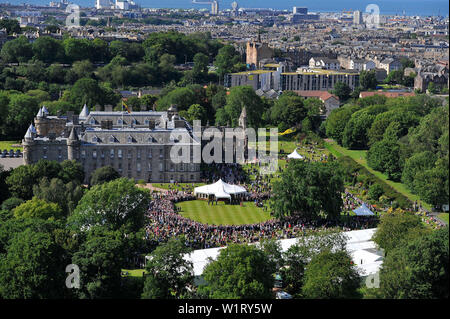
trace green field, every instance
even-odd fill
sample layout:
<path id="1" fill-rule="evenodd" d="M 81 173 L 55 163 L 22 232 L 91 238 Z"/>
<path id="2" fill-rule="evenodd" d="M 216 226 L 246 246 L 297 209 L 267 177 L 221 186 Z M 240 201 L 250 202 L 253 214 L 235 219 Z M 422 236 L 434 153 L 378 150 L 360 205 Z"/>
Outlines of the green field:
<path id="1" fill-rule="evenodd" d="M 145 272 L 145 269 L 131 269 L 133 270 L 127 269 L 122 269 L 123 274 L 124 273 L 127 272 L 128 274 L 129 275 L 124 275 L 122 276 L 137 277 L 142 277 L 144 272 Z"/>
<path id="2" fill-rule="evenodd" d="M 244 202 L 243 207 L 239 205 L 229 205 L 222 202 L 218 202 L 218 205 L 208 205 L 208 201 L 198 200 L 183 202 L 176 205 L 181 208 L 180 214 L 185 217 L 205 224 L 216 225 L 231 225 L 250 224 L 262 222 L 271 219 L 269 212 L 265 212 L 260 208 L 256 207 L 253 202 Z"/>
<path id="3" fill-rule="evenodd" d="M 20 150 L 22 151 L 22 147 L 12 147 L 13 144 L 21 144 L 21 141 L 0 141 L 0 150 L 4 151 L 3 150 L 5 149 L 9 151 L 11 149 L 15 150 L 13 151 Z"/>
<path id="4" fill-rule="evenodd" d="M 442 213 L 438 215 L 439 219 L 440 219 L 448 224 L 449 224 L 449 213 Z"/>
<path id="5" fill-rule="evenodd" d="M 366 156 L 367 151 L 355 150 L 349 150 L 345 148 L 340 146 L 334 141 L 330 142 L 325 142 L 326 147 L 331 153 L 337 157 L 344 156 L 349 156 L 359 164 L 365 167 L 369 172 L 383 181 L 390 186 L 395 190 L 401 194 L 405 196 L 412 201 L 420 201 L 425 209 L 431 210 L 431 206 L 420 199 L 420 197 L 416 195 L 411 193 L 404 184 L 390 180 L 388 179 L 386 175 L 369 167 L 367 163 Z"/>

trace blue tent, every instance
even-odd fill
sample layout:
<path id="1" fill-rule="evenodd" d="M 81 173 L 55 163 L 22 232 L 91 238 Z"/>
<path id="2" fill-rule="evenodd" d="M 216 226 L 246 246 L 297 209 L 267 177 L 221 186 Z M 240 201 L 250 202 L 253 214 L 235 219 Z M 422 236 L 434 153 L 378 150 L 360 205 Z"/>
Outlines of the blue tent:
<path id="1" fill-rule="evenodd" d="M 374 214 L 365 204 L 361 204 L 363 205 L 352 211 L 358 216 L 373 216 Z"/>

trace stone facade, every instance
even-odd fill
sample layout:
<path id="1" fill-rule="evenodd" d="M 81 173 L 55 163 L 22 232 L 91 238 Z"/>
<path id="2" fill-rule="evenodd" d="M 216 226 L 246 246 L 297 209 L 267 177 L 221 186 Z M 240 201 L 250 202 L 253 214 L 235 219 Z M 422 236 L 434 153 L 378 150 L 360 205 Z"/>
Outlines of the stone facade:
<path id="1" fill-rule="evenodd" d="M 359 86 L 359 73 L 352 70 L 346 71 L 339 71 L 315 69 L 300 69 L 296 72 L 286 73 L 281 73 L 281 90 L 286 91 L 302 91 L 319 90 L 325 91 L 332 90 L 337 82 L 341 82 L 345 83 L 353 90 Z"/>
<path id="2" fill-rule="evenodd" d="M 86 105 L 79 116 L 55 117 L 49 116 L 41 109 L 35 119 L 36 130 L 32 124 L 26 134 L 23 141 L 24 149 L 24 164 L 32 164 L 41 159 L 52 160 L 60 162 L 64 160 L 75 160 L 82 163 L 86 177 L 85 182 L 89 181 L 92 172 L 101 167 L 109 165 L 115 168 L 122 176 L 138 180 L 142 179 L 148 182 L 198 182 L 200 178 L 200 163 L 196 163 L 192 160 L 193 148 L 197 146 L 201 148 L 201 143 L 193 134 L 192 128 L 185 120 L 179 117 L 176 108 L 172 107 L 166 112 L 89 112 Z M 173 146 L 188 146 L 191 153 L 191 161 L 187 163 L 175 163 L 171 158 L 171 151 Z M 42 122 L 45 126 L 54 127 L 53 131 L 42 129 Z M 62 121 L 64 121 L 64 128 L 60 130 Z M 39 134 L 44 132 L 48 135 Z"/>

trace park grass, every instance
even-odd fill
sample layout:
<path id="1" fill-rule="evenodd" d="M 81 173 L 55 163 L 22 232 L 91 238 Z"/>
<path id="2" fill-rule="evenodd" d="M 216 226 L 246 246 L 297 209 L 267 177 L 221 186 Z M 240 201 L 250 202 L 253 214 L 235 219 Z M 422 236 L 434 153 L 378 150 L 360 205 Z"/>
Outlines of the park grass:
<path id="1" fill-rule="evenodd" d="M 440 213 L 437 217 L 443 221 L 448 225 L 449 223 L 449 213 Z"/>
<path id="2" fill-rule="evenodd" d="M 244 202 L 242 207 L 239 205 L 230 205 L 223 202 L 218 202 L 218 205 L 208 205 L 208 202 L 204 200 L 196 200 L 192 201 L 188 201 L 179 203 L 176 206 L 181 208 L 180 214 L 185 217 L 199 222 L 204 224 L 215 225 L 236 225 L 260 223 L 271 219 L 270 213 L 264 211 L 260 208 L 255 206 L 254 202 Z"/>
<path id="3" fill-rule="evenodd" d="M 0 150 L 4 151 L 3 150 L 5 149 L 9 151 L 11 149 L 15 150 L 13 151 L 20 150 L 22 151 L 23 148 L 21 147 L 12 147 L 12 145 L 17 144 L 21 144 L 21 141 L 0 141 Z"/>
<path id="4" fill-rule="evenodd" d="M 133 277 L 143 277 L 143 273 L 145 273 L 145 269 L 123 269 L 120 271 L 124 272 L 128 272 L 128 275 L 126 276 Z"/>
<path id="5" fill-rule="evenodd" d="M 411 193 L 403 183 L 395 182 L 388 179 L 387 175 L 380 172 L 372 169 L 367 163 L 366 157 L 367 151 L 363 150 L 350 150 L 340 146 L 334 141 L 329 141 L 325 143 L 325 147 L 334 155 L 337 157 L 348 156 L 358 163 L 364 167 L 372 174 L 390 186 L 395 190 L 406 197 L 412 202 L 416 201 L 421 202 L 423 207 L 430 211 L 432 210 L 432 206 L 420 199 L 420 197 L 416 195 Z"/>

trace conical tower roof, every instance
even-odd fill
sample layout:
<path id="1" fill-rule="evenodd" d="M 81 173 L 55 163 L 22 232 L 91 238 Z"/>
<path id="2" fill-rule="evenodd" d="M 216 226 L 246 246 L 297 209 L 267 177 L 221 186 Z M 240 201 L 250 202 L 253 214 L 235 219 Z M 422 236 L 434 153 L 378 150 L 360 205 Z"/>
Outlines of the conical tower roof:
<path id="1" fill-rule="evenodd" d="M 84 104 L 83 108 L 80 114 L 79 115 L 80 118 L 86 118 L 89 114 L 89 110 L 86 104 Z"/>
<path id="2" fill-rule="evenodd" d="M 69 140 L 74 141 L 78 141 L 79 139 L 75 129 L 75 127 L 72 127 L 69 137 Z"/>

